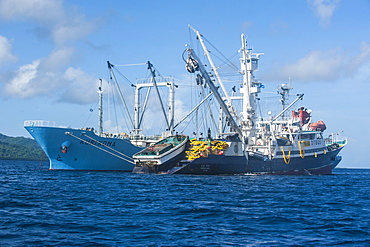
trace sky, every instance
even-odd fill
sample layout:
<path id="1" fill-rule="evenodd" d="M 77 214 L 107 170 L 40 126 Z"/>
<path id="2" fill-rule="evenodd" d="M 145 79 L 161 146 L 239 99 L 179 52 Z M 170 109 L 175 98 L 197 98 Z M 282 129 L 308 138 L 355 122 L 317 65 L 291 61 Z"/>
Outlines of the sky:
<path id="1" fill-rule="evenodd" d="M 275 92 L 278 84 L 290 82 L 293 89 L 292 94 L 304 93 L 304 106 L 313 110 L 313 120 L 323 119 L 328 127 L 326 134 L 343 131 L 349 142 L 342 152 L 343 159 L 339 167 L 354 168 L 370 168 L 367 153 L 369 149 L 370 134 L 366 127 L 370 120 L 370 114 L 365 110 L 370 104 L 370 0 L 278 0 L 227 0 L 148 1 L 90 0 L 0 0 L 0 117 L 0 133 L 10 136 L 30 136 L 23 127 L 24 120 L 51 120 L 62 126 L 83 127 L 88 120 L 95 126 L 98 118 L 89 111 L 97 106 L 97 78 L 107 78 L 107 59 L 114 64 L 127 64 L 151 62 L 164 75 L 173 76 L 181 86 L 189 77 L 184 67 L 182 56 L 186 44 L 192 44 L 189 37 L 194 37 L 188 27 L 190 23 L 227 57 L 233 56 L 240 48 L 240 35 L 245 32 L 248 43 L 255 52 L 261 52 L 260 69 L 255 75 L 262 81 L 267 91 Z M 187 101 L 186 94 L 176 95 L 177 118 L 186 113 Z M 127 73 L 134 78 L 139 76 Z"/>

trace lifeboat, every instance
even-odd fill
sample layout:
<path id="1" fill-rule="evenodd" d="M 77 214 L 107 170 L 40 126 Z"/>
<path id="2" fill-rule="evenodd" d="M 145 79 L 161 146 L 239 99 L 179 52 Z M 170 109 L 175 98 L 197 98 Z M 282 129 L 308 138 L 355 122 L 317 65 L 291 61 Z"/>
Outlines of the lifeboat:
<path id="1" fill-rule="evenodd" d="M 324 122 L 321 120 L 318 121 L 310 124 L 309 127 L 312 130 L 317 130 L 322 131 L 326 130 L 326 126 Z"/>

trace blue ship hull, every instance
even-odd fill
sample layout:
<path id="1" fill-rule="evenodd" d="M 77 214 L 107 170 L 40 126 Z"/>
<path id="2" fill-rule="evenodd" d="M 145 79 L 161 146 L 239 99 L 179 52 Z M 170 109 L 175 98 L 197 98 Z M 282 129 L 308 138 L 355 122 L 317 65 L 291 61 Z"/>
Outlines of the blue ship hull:
<path id="1" fill-rule="evenodd" d="M 210 155 L 204 158 L 199 158 L 191 161 L 185 160 L 180 162 L 180 167 L 175 167 L 167 172 L 169 174 L 182 174 L 205 175 L 226 175 L 241 174 L 246 173 L 247 163 L 248 165 L 248 160 L 243 156 L 230 156 L 214 155 Z"/>
<path id="2" fill-rule="evenodd" d="M 244 156 L 225 156 L 211 155 L 206 158 L 199 158 L 192 161 L 184 161 L 180 162 L 180 165 L 171 169 L 166 173 L 171 174 L 182 174 L 205 175 L 221 175 L 244 174 L 254 174 L 277 175 L 328 175 L 332 174 L 332 170 L 337 166 L 341 159 L 341 158 L 338 154 L 342 148 L 337 149 L 320 155 L 316 157 L 312 155 L 303 158 L 299 157 L 292 158 L 287 165 L 282 158 L 278 158 L 269 160 L 265 160 L 251 156 L 248 157 L 248 161 Z"/>
<path id="3" fill-rule="evenodd" d="M 342 148 L 338 148 L 338 149 L 319 155 L 316 157 L 312 155 L 310 156 L 306 156 L 303 158 L 299 157 L 291 158 L 290 162 L 287 165 L 282 158 L 273 159 L 269 160 L 264 160 L 250 156 L 247 168 L 247 173 L 256 174 L 286 175 L 328 175 L 332 174 L 332 170 L 338 165 L 341 159 L 338 155 Z"/>
<path id="4" fill-rule="evenodd" d="M 26 129 L 38 143 L 49 158 L 51 170 L 78 170 L 101 171 L 114 171 L 131 172 L 135 165 L 131 156 L 143 149 L 132 144 L 128 139 L 112 138 L 98 136 L 92 131 L 77 129 L 55 127 L 25 126 Z"/>

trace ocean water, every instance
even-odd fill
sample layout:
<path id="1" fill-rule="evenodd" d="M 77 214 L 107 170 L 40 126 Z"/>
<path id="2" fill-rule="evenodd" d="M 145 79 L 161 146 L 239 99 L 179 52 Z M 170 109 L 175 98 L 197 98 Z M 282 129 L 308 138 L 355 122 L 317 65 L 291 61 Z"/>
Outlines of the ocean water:
<path id="1" fill-rule="evenodd" d="M 18 161 L 0 161 L 0 246 L 370 246 L 370 170 L 352 169 L 336 169 L 334 175 L 326 176 L 252 176 L 248 175 L 226 176 L 156 175 L 104 172 L 47 171 L 46 163 Z"/>

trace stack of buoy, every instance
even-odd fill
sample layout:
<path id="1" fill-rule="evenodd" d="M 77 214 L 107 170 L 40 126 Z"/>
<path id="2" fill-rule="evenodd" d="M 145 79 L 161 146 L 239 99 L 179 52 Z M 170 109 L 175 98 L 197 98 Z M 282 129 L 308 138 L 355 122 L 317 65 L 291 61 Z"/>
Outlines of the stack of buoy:
<path id="1" fill-rule="evenodd" d="M 210 154 L 219 155 L 223 155 L 225 150 L 228 148 L 228 144 L 224 141 L 218 140 L 210 141 L 212 140 L 200 141 L 195 139 L 191 139 L 190 142 L 190 146 L 189 151 L 186 151 L 186 156 L 188 160 L 193 160 L 202 157 L 206 157 Z"/>

